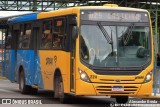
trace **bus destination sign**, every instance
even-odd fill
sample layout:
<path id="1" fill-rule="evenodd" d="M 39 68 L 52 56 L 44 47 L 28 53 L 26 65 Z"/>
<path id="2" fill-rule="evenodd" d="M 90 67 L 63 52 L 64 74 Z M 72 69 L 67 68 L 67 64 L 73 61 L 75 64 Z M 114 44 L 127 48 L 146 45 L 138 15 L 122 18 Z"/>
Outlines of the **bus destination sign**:
<path id="1" fill-rule="evenodd" d="M 147 13 L 134 12 L 118 11 L 81 11 L 81 19 L 84 20 L 99 21 L 109 21 L 124 22 L 148 22 L 148 17 Z"/>

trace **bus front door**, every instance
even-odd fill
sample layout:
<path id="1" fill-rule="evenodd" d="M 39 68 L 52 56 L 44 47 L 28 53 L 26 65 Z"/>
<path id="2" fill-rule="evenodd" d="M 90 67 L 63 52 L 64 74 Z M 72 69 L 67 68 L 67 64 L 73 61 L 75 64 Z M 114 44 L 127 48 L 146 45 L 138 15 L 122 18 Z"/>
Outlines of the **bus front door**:
<path id="1" fill-rule="evenodd" d="M 76 60 L 75 56 L 76 58 L 75 52 L 76 54 L 76 42 L 72 37 L 71 42 L 71 50 L 70 48 L 71 52 L 71 59 L 70 64 L 71 62 L 70 67 L 70 88 L 71 90 L 69 91 L 74 92 L 75 92 L 75 58 Z M 72 33 L 72 29 L 76 26 L 71 25 L 73 26 L 70 26 L 71 30 Z M 72 35 L 72 34 L 71 33 L 71 35 Z"/>

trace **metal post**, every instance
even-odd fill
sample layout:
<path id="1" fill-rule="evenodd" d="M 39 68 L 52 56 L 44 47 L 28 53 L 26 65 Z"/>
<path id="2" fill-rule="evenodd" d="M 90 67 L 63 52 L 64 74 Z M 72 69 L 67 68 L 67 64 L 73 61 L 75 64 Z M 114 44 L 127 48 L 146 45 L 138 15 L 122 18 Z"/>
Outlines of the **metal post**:
<path id="1" fill-rule="evenodd" d="M 43 0 L 41 0 L 41 11 L 43 11 Z"/>
<path id="2" fill-rule="evenodd" d="M 0 75 L 2 75 L 2 62 L 1 60 L 0 67 Z M 1 29 L 0 29 L 2 37 L 3 35 L 3 30 Z M 0 44 L 1 46 L 0 47 L 0 51 L 2 48 L 2 41 Z M 2 57 L 2 53 L 0 56 L 1 57 Z M 0 38 L 1 40 L 2 38 L 3 37 Z"/>
<path id="3" fill-rule="evenodd" d="M 56 10 L 56 8 L 55 5 L 56 7 L 55 0 L 54 1 L 54 10 Z"/>
<path id="4" fill-rule="evenodd" d="M 2 53 L 2 63 L 4 60 L 4 39 L 5 33 L 5 29 L 2 29 L 2 47 L 1 45 Z"/>
<path id="5" fill-rule="evenodd" d="M 159 80 L 157 76 L 158 72 L 157 72 L 159 68 L 157 66 L 157 60 L 158 46 L 158 41 L 157 37 L 158 37 L 157 33 L 158 29 L 157 31 L 158 27 L 158 1 L 156 1 L 156 5 L 154 9 L 152 9 L 152 12 L 154 12 L 154 18 L 152 15 L 152 20 L 154 20 L 154 29 L 153 30 L 154 34 L 153 38 L 154 42 L 154 75 L 153 82 L 154 80 L 153 87 L 153 92 L 155 97 L 157 93 L 158 90 L 159 92 L 160 88 L 159 90 L 157 86 L 159 81 Z M 150 5 L 151 7 L 152 3 L 150 0 Z"/>
<path id="6" fill-rule="evenodd" d="M 37 11 L 37 0 L 34 0 L 33 3 L 33 11 Z"/>
<path id="7" fill-rule="evenodd" d="M 17 0 L 16 2 L 17 10 L 19 10 L 19 7 L 18 9 L 19 5 Z"/>
<path id="8" fill-rule="evenodd" d="M 158 39 L 157 41 L 158 34 L 157 36 L 158 28 L 158 1 L 156 1 L 156 10 L 155 14 L 156 12 L 155 17 L 155 35 L 157 44 L 155 52 L 155 61 L 153 62 L 155 62 L 154 66 L 155 64 L 154 75 L 157 76 L 156 74 L 160 73 L 158 71 L 157 73 L 156 67 L 157 69 L 156 63 L 157 65 L 156 56 L 158 52 Z M 159 82 L 159 78 L 158 80 L 159 77 L 155 77 L 154 80 L 156 80 L 155 82 L 155 86 L 156 90 L 158 87 L 157 86 Z M 157 91 L 156 91 L 155 95 L 156 95 Z M 159 92 L 160 89 L 158 89 Z"/>

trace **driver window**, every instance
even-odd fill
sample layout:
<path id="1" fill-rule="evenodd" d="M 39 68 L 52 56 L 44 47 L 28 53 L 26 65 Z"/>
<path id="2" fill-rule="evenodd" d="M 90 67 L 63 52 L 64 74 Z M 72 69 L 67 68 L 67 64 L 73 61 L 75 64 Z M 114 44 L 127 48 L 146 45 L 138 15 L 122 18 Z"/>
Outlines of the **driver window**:
<path id="1" fill-rule="evenodd" d="M 80 35 L 81 42 L 80 46 L 81 44 L 81 57 L 85 60 L 89 60 L 89 51 L 83 37 L 81 36 Z"/>

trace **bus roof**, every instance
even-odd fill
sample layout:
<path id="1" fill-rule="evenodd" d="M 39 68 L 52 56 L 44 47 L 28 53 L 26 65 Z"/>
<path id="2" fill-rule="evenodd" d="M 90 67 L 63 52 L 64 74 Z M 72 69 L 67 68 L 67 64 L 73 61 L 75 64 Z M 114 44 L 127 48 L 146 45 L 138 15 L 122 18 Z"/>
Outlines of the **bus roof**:
<path id="1" fill-rule="evenodd" d="M 134 8 L 124 7 L 117 7 L 103 6 L 80 6 L 78 7 L 73 7 L 60 10 L 46 12 L 42 12 L 37 15 L 37 19 L 49 18 L 50 17 L 57 16 L 61 16 L 69 14 L 76 14 L 79 10 L 88 9 L 94 9 L 98 10 L 102 9 L 111 10 L 119 10 L 126 11 L 124 10 L 129 11 L 136 11 L 147 12 L 147 10 L 143 9 Z"/>
<path id="2" fill-rule="evenodd" d="M 37 20 L 37 14 L 39 13 L 31 13 L 33 14 L 29 14 L 17 17 L 14 17 L 10 19 L 8 19 L 8 23 L 14 23 L 21 22 L 30 21 Z"/>

